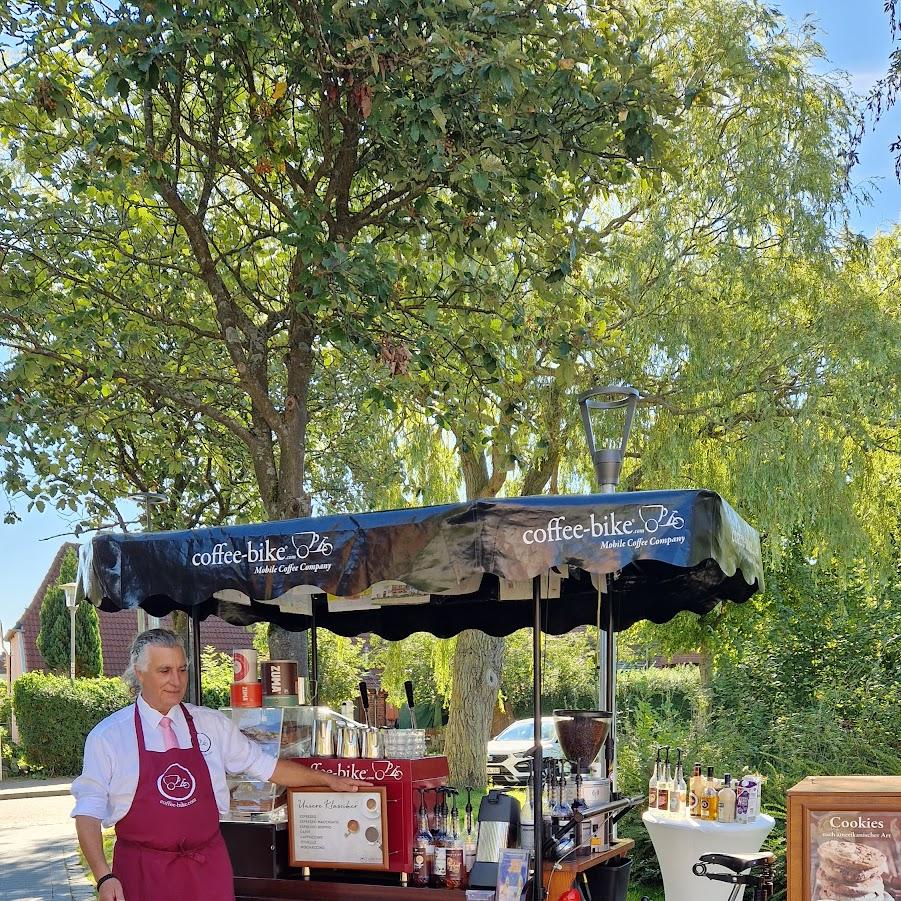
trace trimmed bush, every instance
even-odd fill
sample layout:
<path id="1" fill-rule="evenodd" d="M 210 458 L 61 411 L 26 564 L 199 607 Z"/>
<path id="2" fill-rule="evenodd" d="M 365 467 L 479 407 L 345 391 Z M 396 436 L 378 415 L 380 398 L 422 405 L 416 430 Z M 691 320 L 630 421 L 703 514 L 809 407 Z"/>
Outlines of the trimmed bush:
<path id="1" fill-rule="evenodd" d="M 78 679 L 73 682 L 64 677 L 35 672 L 22 675 L 13 684 L 14 706 L 22 744 L 29 764 L 43 769 L 46 774 L 54 776 L 75 775 L 81 771 L 84 742 L 93 727 L 111 713 L 131 703 L 130 693 L 121 679 L 96 678 Z"/>

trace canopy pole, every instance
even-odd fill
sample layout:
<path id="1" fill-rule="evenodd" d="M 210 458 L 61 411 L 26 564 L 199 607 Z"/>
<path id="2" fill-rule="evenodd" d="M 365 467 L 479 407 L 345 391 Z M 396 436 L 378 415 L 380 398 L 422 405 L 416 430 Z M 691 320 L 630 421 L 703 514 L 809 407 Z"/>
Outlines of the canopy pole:
<path id="1" fill-rule="evenodd" d="M 532 901 L 544 901 L 545 895 L 543 880 L 543 812 L 542 808 L 543 788 L 543 760 L 541 699 L 542 693 L 541 642 L 541 579 L 540 575 L 533 578 L 532 588 L 533 602 L 533 739 L 534 746 L 533 763 L 533 802 L 534 868 Z"/>
<path id="2" fill-rule="evenodd" d="M 605 574 L 606 591 L 604 600 L 602 604 L 604 635 L 603 709 L 610 712 L 613 716 L 605 747 L 606 772 L 605 776 L 611 780 L 611 792 L 616 790 L 615 744 L 616 738 L 616 658 L 617 654 L 612 581 L 612 574 Z"/>
<path id="3" fill-rule="evenodd" d="M 312 622 L 310 630 L 310 640 L 308 652 L 308 658 L 311 683 L 309 703 L 318 704 L 319 678 L 319 666 L 318 651 L 317 630 L 315 608 L 315 599 L 311 599 L 311 618 Z"/>
<path id="4" fill-rule="evenodd" d="M 202 701 L 201 682 L 201 644 L 199 611 L 195 605 L 190 611 L 191 623 L 191 648 L 192 662 L 190 691 L 191 703 L 200 706 Z"/>

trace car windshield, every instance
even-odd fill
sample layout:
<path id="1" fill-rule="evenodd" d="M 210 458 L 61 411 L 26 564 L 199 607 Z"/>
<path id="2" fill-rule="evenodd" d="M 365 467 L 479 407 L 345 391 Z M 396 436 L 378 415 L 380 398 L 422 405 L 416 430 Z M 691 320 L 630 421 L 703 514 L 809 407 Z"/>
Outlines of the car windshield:
<path id="1" fill-rule="evenodd" d="M 496 736 L 496 740 L 530 740 L 533 736 L 533 720 L 522 720 L 513 723 Z M 542 720 L 542 739 L 545 741 L 555 738 L 555 733 L 553 722 L 549 720 Z"/>

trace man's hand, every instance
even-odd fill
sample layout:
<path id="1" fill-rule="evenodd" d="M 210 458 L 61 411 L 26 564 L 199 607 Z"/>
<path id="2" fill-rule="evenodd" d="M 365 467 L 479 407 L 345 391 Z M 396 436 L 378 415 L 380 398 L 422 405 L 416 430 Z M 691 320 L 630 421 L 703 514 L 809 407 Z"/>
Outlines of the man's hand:
<path id="1" fill-rule="evenodd" d="M 326 783 L 327 787 L 334 791 L 351 792 L 356 792 L 362 788 L 371 787 L 372 783 L 365 781 L 352 779 L 331 774 L 323 773 L 322 775 L 327 777 L 329 781 Z"/>
<path id="2" fill-rule="evenodd" d="M 288 787 L 311 787 L 322 786 L 335 791 L 356 792 L 362 788 L 371 787 L 372 783 L 333 775 L 322 770 L 309 768 L 295 761 L 287 759 L 279 759 L 270 778 L 270 782 Z"/>
<path id="3" fill-rule="evenodd" d="M 126 901 L 124 891 L 121 882 L 116 878 L 106 880 L 100 888 L 98 894 L 99 901 Z"/>

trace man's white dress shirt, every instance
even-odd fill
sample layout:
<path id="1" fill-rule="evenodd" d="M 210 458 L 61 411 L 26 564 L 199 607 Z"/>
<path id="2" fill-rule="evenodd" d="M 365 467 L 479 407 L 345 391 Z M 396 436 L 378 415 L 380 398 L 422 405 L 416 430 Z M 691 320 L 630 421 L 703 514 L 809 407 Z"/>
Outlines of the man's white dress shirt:
<path id="1" fill-rule="evenodd" d="M 106 828 L 124 817 L 130 808 L 137 788 L 139 773 L 138 747 L 134 719 L 134 704 L 112 714 L 96 726 L 86 738 L 83 773 L 72 783 L 71 790 L 76 802 L 71 816 L 86 815 L 100 819 Z M 199 745 L 210 772 L 213 790 L 220 813 L 228 811 L 230 797 L 225 773 L 246 773 L 256 780 L 269 781 L 278 761 L 245 736 L 226 715 L 212 709 L 185 704 L 193 718 Z M 139 695 L 136 701 L 143 728 L 146 750 L 159 753 L 164 750 L 163 735 L 159 725 L 162 714 L 151 707 Z M 177 705 L 168 712 L 180 748 L 190 748 L 190 732 L 181 707 Z"/>

